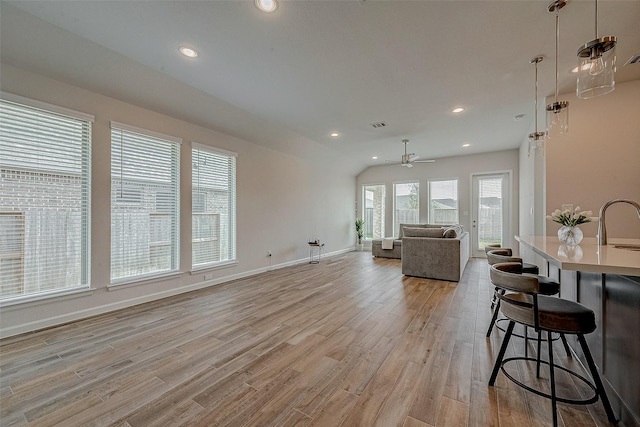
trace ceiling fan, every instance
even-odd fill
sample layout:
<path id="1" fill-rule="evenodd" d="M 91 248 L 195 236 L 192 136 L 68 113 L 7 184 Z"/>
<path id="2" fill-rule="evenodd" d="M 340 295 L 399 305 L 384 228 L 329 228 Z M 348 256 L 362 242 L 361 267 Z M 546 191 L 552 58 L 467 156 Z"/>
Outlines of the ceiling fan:
<path id="1" fill-rule="evenodd" d="M 421 157 L 414 154 L 416 153 L 407 153 L 407 145 L 409 141 L 408 139 L 403 139 L 402 142 L 404 145 L 404 153 L 401 158 L 401 162 L 399 163 L 391 161 L 386 161 L 395 164 L 399 164 L 409 168 L 413 167 L 413 163 L 433 163 L 436 161 L 431 159 L 429 160 L 417 160 Z"/>

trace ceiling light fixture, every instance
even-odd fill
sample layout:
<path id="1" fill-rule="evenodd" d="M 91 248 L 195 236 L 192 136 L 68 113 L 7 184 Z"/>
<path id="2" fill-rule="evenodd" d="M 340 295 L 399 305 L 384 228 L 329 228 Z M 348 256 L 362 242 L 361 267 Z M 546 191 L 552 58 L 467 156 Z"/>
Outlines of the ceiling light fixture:
<path id="1" fill-rule="evenodd" d="M 552 134 L 563 134 L 568 133 L 568 112 L 569 102 L 567 101 L 558 101 L 558 62 L 559 40 L 559 10 L 563 8 L 566 4 L 566 0 L 556 0 L 548 6 L 548 12 L 555 12 L 556 45 L 555 50 L 555 102 L 551 103 L 546 106 L 547 116 L 547 133 L 550 139 Z"/>
<path id="2" fill-rule="evenodd" d="M 528 156 L 530 156 L 532 148 L 536 151 L 540 151 L 543 156 L 544 154 L 544 143 L 546 132 L 538 132 L 537 124 L 538 108 L 538 100 L 537 96 L 538 88 L 538 63 L 543 60 L 543 56 L 537 56 L 530 60 L 530 64 L 535 64 L 535 103 L 534 101 L 535 109 L 535 129 L 534 133 L 529 134 Z"/>
<path id="3" fill-rule="evenodd" d="M 198 56 L 198 52 L 193 49 L 188 47 L 183 46 L 179 48 L 180 53 L 185 56 L 190 58 L 194 58 Z"/>
<path id="4" fill-rule="evenodd" d="M 461 146 L 463 147 L 468 147 L 472 144 L 468 143 L 466 143 Z"/>
<path id="5" fill-rule="evenodd" d="M 460 113 L 464 111 L 466 109 L 462 107 L 457 107 L 452 110 L 453 113 Z"/>
<path id="6" fill-rule="evenodd" d="M 377 160 L 378 158 L 378 156 L 373 156 L 372 158 L 373 160 Z"/>
<path id="7" fill-rule="evenodd" d="M 276 1 L 277 0 L 255 0 L 255 3 L 258 9 L 264 12 L 268 13 L 272 12 L 276 10 L 278 5 Z"/>
<path id="8" fill-rule="evenodd" d="M 339 133 L 335 132 L 334 132 L 329 135 L 333 138 L 335 138 L 339 136 Z"/>
<path id="9" fill-rule="evenodd" d="M 578 61 L 577 94 L 578 98 L 586 99 L 605 94 L 614 90 L 615 86 L 614 73 L 615 75 L 615 48 L 617 41 L 615 36 L 598 37 L 598 1 L 595 1 L 595 32 L 596 38 L 579 48 L 577 53 Z"/>

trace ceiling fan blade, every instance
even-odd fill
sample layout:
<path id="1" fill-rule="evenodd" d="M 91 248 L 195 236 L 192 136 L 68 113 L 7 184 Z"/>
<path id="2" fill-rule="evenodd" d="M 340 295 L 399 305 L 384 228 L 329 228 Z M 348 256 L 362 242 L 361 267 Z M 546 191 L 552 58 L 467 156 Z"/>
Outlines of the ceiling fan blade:
<path id="1" fill-rule="evenodd" d="M 420 158 L 420 156 L 416 156 L 415 154 L 410 154 L 410 156 L 408 160 L 410 161 L 408 162 L 414 162 Z"/>
<path id="2" fill-rule="evenodd" d="M 432 159 L 428 159 L 430 160 L 419 160 L 413 161 L 416 163 L 433 163 L 436 161 Z"/>

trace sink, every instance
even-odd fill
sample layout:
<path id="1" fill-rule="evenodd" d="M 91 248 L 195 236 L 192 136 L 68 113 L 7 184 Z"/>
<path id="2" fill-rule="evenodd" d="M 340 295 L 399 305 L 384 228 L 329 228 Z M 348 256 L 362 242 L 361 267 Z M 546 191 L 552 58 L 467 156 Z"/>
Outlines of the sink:
<path id="1" fill-rule="evenodd" d="M 614 244 L 613 247 L 619 249 L 635 251 L 640 251 L 640 245 L 634 244 Z"/>

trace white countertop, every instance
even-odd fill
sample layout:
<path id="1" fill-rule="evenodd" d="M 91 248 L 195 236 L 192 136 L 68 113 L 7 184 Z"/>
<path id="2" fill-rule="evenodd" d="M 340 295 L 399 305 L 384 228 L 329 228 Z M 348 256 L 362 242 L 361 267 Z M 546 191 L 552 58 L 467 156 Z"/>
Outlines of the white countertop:
<path id="1" fill-rule="evenodd" d="M 614 248 L 615 244 L 640 244 L 640 239 L 609 238 L 607 246 L 599 246 L 595 237 L 587 237 L 577 246 L 573 248 L 563 244 L 554 236 L 515 236 L 516 240 L 530 248 L 536 253 L 561 269 L 568 270 L 636 276 L 640 276 L 640 251 L 636 251 Z"/>

